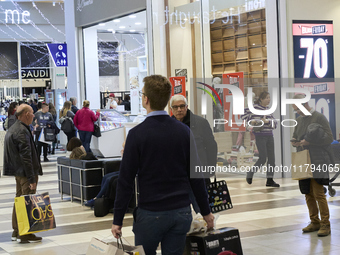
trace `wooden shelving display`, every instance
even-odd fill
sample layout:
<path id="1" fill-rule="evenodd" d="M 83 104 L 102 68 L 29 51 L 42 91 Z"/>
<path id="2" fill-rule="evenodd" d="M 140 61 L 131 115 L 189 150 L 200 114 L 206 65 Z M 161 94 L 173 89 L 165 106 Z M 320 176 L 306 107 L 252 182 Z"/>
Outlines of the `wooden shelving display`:
<path id="1" fill-rule="evenodd" d="M 252 86 L 263 86 L 267 85 L 267 56 L 266 33 L 266 28 L 265 9 L 263 9 L 254 11 L 240 14 L 240 16 L 234 16 L 231 22 L 232 23 L 224 24 L 221 19 L 217 19 L 214 23 L 210 25 L 211 35 L 211 53 L 212 75 L 215 76 L 222 76 L 223 73 L 239 72 L 244 71 L 245 85 Z"/>

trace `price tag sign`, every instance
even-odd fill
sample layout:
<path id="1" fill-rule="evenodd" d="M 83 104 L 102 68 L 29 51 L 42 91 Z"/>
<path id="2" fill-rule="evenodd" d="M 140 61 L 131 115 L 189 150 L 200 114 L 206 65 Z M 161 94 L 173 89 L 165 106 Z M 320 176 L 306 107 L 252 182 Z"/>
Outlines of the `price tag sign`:
<path id="1" fill-rule="evenodd" d="M 333 21 L 301 21 L 293 20 L 293 26 L 294 60 L 294 69 L 295 87 L 306 88 L 311 92 L 312 98 L 310 105 L 312 107 L 317 111 L 322 113 L 330 121 L 330 125 L 334 136 L 335 132 L 335 94 L 334 71 L 334 58 L 333 35 Z"/>

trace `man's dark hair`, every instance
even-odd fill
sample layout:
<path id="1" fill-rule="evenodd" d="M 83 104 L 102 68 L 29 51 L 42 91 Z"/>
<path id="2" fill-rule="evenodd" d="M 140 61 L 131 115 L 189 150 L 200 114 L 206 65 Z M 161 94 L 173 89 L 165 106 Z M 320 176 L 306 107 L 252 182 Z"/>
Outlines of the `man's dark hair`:
<path id="1" fill-rule="evenodd" d="M 50 106 L 46 103 L 42 103 L 42 107 L 46 106 Z"/>
<path id="2" fill-rule="evenodd" d="M 36 99 L 33 100 L 35 101 L 33 102 L 38 103 L 38 100 Z"/>
<path id="3" fill-rule="evenodd" d="M 171 85 L 169 81 L 166 77 L 159 75 L 150 75 L 152 76 L 148 76 L 143 79 L 144 85 L 144 91 L 145 95 L 150 101 L 150 108 L 153 110 L 164 110 L 164 109 L 168 103 L 171 93 Z"/>
<path id="4" fill-rule="evenodd" d="M 125 95 L 124 97 L 124 101 L 126 101 L 130 100 L 130 96 L 129 95 Z"/>
<path id="5" fill-rule="evenodd" d="M 37 105 L 38 110 L 42 108 L 42 103 L 40 102 L 38 102 Z"/>

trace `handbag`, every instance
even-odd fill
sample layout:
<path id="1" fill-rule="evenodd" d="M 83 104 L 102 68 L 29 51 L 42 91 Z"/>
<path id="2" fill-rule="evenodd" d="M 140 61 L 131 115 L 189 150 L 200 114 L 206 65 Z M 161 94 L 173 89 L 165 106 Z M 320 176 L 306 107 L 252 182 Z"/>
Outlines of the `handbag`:
<path id="1" fill-rule="evenodd" d="M 209 205 L 212 213 L 216 213 L 222 211 L 229 210 L 227 209 L 232 209 L 233 207 L 230 196 L 226 181 L 224 180 L 220 181 L 216 181 L 216 177 L 214 177 L 214 182 L 210 183 L 212 184 L 207 185 L 208 197 L 209 201 Z"/>
<path id="2" fill-rule="evenodd" d="M 313 173 L 311 167 L 311 161 L 309 151 L 310 150 L 306 149 L 301 151 L 292 153 L 292 162 L 291 175 L 293 180 L 301 180 L 306 179 L 313 178 Z"/>
<path id="3" fill-rule="evenodd" d="M 44 135 L 45 141 L 54 142 L 56 138 L 56 130 L 52 128 L 44 128 Z"/>
<path id="4" fill-rule="evenodd" d="M 96 123 L 94 123 L 94 129 L 93 136 L 97 137 L 101 137 L 101 133 L 99 125 Z"/>
<path id="5" fill-rule="evenodd" d="M 50 230 L 56 228 L 56 224 L 50 201 L 49 193 L 47 192 L 40 194 L 35 194 L 27 195 L 15 198 L 15 207 L 19 231 L 19 235 L 23 235 L 45 231 Z"/>

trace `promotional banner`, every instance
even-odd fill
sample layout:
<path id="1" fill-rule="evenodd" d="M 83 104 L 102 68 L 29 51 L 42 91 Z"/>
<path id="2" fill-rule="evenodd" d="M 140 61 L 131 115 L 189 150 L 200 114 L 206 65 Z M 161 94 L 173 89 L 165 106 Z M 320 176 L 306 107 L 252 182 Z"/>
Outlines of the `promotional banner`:
<path id="1" fill-rule="evenodd" d="M 178 94 L 180 94 L 186 97 L 185 78 L 186 80 L 185 76 L 180 76 L 176 77 L 170 77 L 169 79 L 172 86 L 172 92 L 171 96 Z"/>
<path id="2" fill-rule="evenodd" d="M 224 117 L 227 121 L 228 119 L 228 124 L 225 125 L 225 131 L 246 131 L 246 128 L 242 121 L 241 116 L 242 115 L 234 115 L 233 112 L 232 106 L 233 98 L 232 93 L 227 89 L 223 89 L 224 107 Z M 223 74 L 222 79 L 223 77 L 223 84 L 228 84 L 236 86 L 244 93 L 244 76 L 243 72 L 235 72 L 237 73 L 233 73 Z"/>
<path id="3" fill-rule="evenodd" d="M 49 52 L 53 60 L 56 67 L 64 67 L 68 66 L 67 57 L 67 45 L 65 44 L 47 44 L 47 46 L 49 50 Z"/>
<path id="4" fill-rule="evenodd" d="M 293 26 L 294 60 L 294 69 L 295 87 L 308 89 L 311 93 L 312 97 L 310 104 L 315 110 L 325 115 L 325 117 L 329 120 L 334 139 L 335 137 L 336 128 L 335 121 L 335 94 L 334 71 L 334 57 L 333 34 L 333 21 L 303 21 L 293 20 Z"/>

